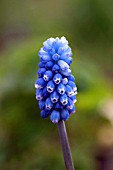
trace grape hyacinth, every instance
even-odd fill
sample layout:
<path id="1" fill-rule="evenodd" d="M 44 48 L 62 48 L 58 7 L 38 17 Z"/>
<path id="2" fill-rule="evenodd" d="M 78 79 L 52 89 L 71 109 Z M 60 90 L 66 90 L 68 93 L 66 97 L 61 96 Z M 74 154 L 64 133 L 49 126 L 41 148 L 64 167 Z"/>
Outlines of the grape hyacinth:
<path id="1" fill-rule="evenodd" d="M 50 116 L 51 121 L 56 124 L 57 123 L 61 120 L 67 120 L 70 116 L 70 114 L 75 112 L 75 108 L 74 104 L 76 101 L 77 88 L 75 83 L 75 79 L 71 72 L 71 70 L 70 66 L 72 62 L 72 53 L 71 49 L 68 45 L 68 42 L 65 37 L 57 38 L 59 37 L 55 38 L 50 38 L 46 40 L 43 44 L 44 45 L 40 50 L 38 54 L 39 58 L 40 58 L 39 69 L 37 73 L 38 74 L 38 78 L 35 83 L 36 91 L 36 99 L 40 101 L 39 102 L 38 104 L 41 111 L 40 115 L 43 118 Z"/>

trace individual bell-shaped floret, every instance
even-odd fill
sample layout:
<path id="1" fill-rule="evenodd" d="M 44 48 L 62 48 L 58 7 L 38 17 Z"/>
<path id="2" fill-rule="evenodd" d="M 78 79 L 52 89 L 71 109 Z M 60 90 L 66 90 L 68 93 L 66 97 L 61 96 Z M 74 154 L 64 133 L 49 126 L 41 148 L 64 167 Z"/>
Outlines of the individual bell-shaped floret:
<path id="1" fill-rule="evenodd" d="M 53 75 L 52 71 L 50 70 L 48 70 L 48 72 L 47 70 L 43 76 L 43 79 L 46 81 L 52 80 L 51 79 Z"/>
<path id="2" fill-rule="evenodd" d="M 40 100 L 38 103 L 38 105 L 41 111 L 42 110 L 45 108 L 45 101 L 44 100 Z"/>
<path id="3" fill-rule="evenodd" d="M 62 109 L 61 113 L 61 117 L 63 120 L 67 120 L 69 117 L 69 113 L 67 109 Z"/>
<path id="4" fill-rule="evenodd" d="M 53 92 L 55 88 L 55 84 L 54 84 L 53 80 L 50 80 L 47 84 L 47 90 L 50 94 L 51 93 Z"/>
<path id="5" fill-rule="evenodd" d="M 55 83 L 55 84 L 59 84 L 62 80 L 62 78 L 61 74 L 58 73 L 54 75 L 53 80 Z"/>
<path id="6" fill-rule="evenodd" d="M 56 73 L 58 73 L 58 72 L 60 69 L 60 67 L 56 64 L 54 64 L 52 68 L 52 71 Z"/>
<path id="7" fill-rule="evenodd" d="M 69 47 L 68 50 L 62 53 L 60 57 L 61 60 L 63 60 L 68 63 L 67 61 L 69 60 L 65 61 L 67 60 L 65 59 L 72 58 L 71 55 L 72 57 L 72 52 Z"/>
<path id="8" fill-rule="evenodd" d="M 69 69 L 69 65 L 64 61 L 62 60 L 58 60 L 58 62 L 57 62 L 60 67 L 62 71 L 64 71 L 68 69 Z"/>
<path id="9" fill-rule="evenodd" d="M 42 100 L 43 98 L 43 90 L 41 89 L 36 89 L 36 99 L 38 100 Z"/>
<path id="10" fill-rule="evenodd" d="M 64 36 L 62 36 L 60 40 L 59 38 L 59 46 L 63 46 L 68 45 L 68 42 Z"/>
<path id="11" fill-rule="evenodd" d="M 52 57 L 52 58 L 54 61 L 58 61 L 60 57 L 60 54 L 59 56 L 56 52 Z"/>
<path id="12" fill-rule="evenodd" d="M 68 83 L 68 79 L 67 78 L 63 78 L 62 81 L 63 84 L 67 84 Z"/>
<path id="13" fill-rule="evenodd" d="M 60 56 L 61 54 L 60 59 L 62 59 L 62 55 L 66 52 L 70 51 L 72 49 L 67 45 L 63 46 L 65 47 L 59 47 L 58 51 L 57 52 Z M 64 58 L 63 57 L 63 59 L 64 59 Z"/>
<path id="14" fill-rule="evenodd" d="M 53 103 L 52 103 L 50 98 L 47 98 L 45 102 L 45 107 L 47 110 L 51 110 L 53 106 Z"/>
<path id="15" fill-rule="evenodd" d="M 59 83 L 61 84 L 58 84 L 57 88 L 57 92 L 62 95 L 65 93 L 65 89 L 66 89 L 63 83 Z"/>
<path id="16" fill-rule="evenodd" d="M 72 100 L 68 97 L 68 102 L 66 106 L 67 109 L 73 109 L 73 105 L 74 105 Z"/>
<path id="17" fill-rule="evenodd" d="M 47 90 L 47 87 L 46 87 L 44 88 L 43 89 L 43 97 L 45 98 L 49 97 L 49 93 L 50 94 Z"/>
<path id="18" fill-rule="evenodd" d="M 72 75 L 68 76 L 68 80 L 70 80 L 74 82 L 75 81 L 75 77 L 71 74 Z"/>
<path id="19" fill-rule="evenodd" d="M 64 94 L 60 96 L 60 102 L 63 103 L 61 104 L 65 106 L 68 102 L 68 98 L 66 94 Z"/>
<path id="20" fill-rule="evenodd" d="M 36 80 L 35 84 L 35 88 L 39 88 L 40 89 L 45 87 L 46 85 L 46 83 L 43 78 L 38 78 L 40 79 Z"/>
<path id="21" fill-rule="evenodd" d="M 52 60 L 52 58 L 50 54 L 49 54 L 47 50 L 46 52 L 44 48 L 41 48 L 38 54 L 38 56 L 39 56 L 41 61 L 47 62 Z"/>
<path id="22" fill-rule="evenodd" d="M 77 89 L 76 85 L 73 81 L 69 80 L 68 83 L 68 85 L 72 87 L 73 91 L 76 91 Z"/>
<path id="23" fill-rule="evenodd" d="M 63 110 L 63 107 L 61 103 L 57 102 L 54 107 L 56 109 L 60 110 L 60 112 L 62 108 Z"/>
<path id="24" fill-rule="evenodd" d="M 51 121 L 55 124 L 59 122 L 60 118 L 60 112 L 55 110 L 53 110 L 50 116 Z"/>
<path id="25" fill-rule="evenodd" d="M 74 95 L 70 97 L 73 103 L 76 103 L 77 100 L 75 94 Z"/>
<path id="26" fill-rule="evenodd" d="M 44 68 L 40 68 L 38 71 L 38 75 L 39 79 L 40 77 L 44 77 L 43 76 L 46 71 L 46 69 Z"/>
<path id="27" fill-rule="evenodd" d="M 69 65 L 71 64 L 73 59 L 71 58 L 73 57 L 67 57 L 67 58 L 63 60 Z"/>
<path id="28" fill-rule="evenodd" d="M 48 51 L 51 56 L 55 54 L 55 49 L 53 48 L 49 48 Z"/>
<path id="29" fill-rule="evenodd" d="M 41 62 L 39 62 L 38 67 L 43 68 L 45 67 L 45 63 Z"/>
<path id="30" fill-rule="evenodd" d="M 55 91 L 51 93 L 50 98 L 52 103 L 54 103 L 58 102 L 59 96 L 57 92 Z"/>
<path id="31" fill-rule="evenodd" d="M 74 105 L 73 104 L 73 108 L 68 110 L 69 112 L 69 114 L 71 114 L 75 113 L 76 109 Z"/>
<path id="32" fill-rule="evenodd" d="M 50 61 L 46 63 L 45 66 L 46 69 L 51 69 L 53 67 L 54 63 L 51 61 Z"/>
<path id="33" fill-rule="evenodd" d="M 46 110 L 45 109 L 41 111 L 40 114 L 42 118 L 47 118 L 49 114 L 48 114 Z"/>
<path id="34" fill-rule="evenodd" d="M 60 70 L 60 72 L 62 75 L 69 76 L 71 75 L 71 69 L 68 69 L 64 71 L 62 70 Z"/>
<path id="35" fill-rule="evenodd" d="M 67 85 L 65 86 L 66 88 L 66 92 L 69 97 L 73 96 L 74 94 L 74 92 L 71 86 Z"/>

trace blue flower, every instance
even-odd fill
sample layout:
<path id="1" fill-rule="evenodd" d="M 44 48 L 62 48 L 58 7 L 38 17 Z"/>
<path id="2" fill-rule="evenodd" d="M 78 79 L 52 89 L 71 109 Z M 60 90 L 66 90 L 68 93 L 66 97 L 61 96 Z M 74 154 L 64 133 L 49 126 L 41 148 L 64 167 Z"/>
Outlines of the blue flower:
<path id="1" fill-rule="evenodd" d="M 35 84 L 35 88 L 39 88 L 40 89 L 45 87 L 46 86 L 46 82 L 42 79 L 44 78 L 38 78 L 40 79 L 36 80 Z"/>
<path id="2" fill-rule="evenodd" d="M 68 83 L 68 79 L 67 78 L 63 78 L 62 81 L 63 84 L 67 84 Z"/>
<path id="3" fill-rule="evenodd" d="M 57 103 L 59 98 L 59 96 L 57 92 L 55 90 L 52 94 L 51 92 L 50 98 L 52 102 L 53 103 Z"/>
<path id="4" fill-rule="evenodd" d="M 45 65 L 46 70 L 47 69 L 51 69 L 54 64 L 52 61 L 48 61 Z"/>
<path id="5" fill-rule="evenodd" d="M 48 72 L 47 70 L 43 76 L 43 79 L 46 81 L 52 80 L 51 79 L 53 75 L 52 71 L 50 70 L 48 70 Z"/>
<path id="6" fill-rule="evenodd" d="M 68 98 L 66 94 L 64 94 L 60 96 L 60 101 L 63 106 L 65 106 L 68 102 Z"/>
<path id="7" fill-rule="evenodd" d="M 61 113 L 61 117 L 63 120 L 67 120 L 69 117 L 69 113 L 67 109 L 62 109 Z"/>
<path id="8" fill-rule="evenodd" d="M 46 71 L 46 69 L 44 68 L 40 68 L 38 71 L 38 77 L 41 77 L 39 78 L 43 77 L 43 76 Z"/>
<path id="9" fill-rule="evenodd" d="M 45 107 L 45 101 L 44 100 L 40 100 L 38 103 L 40 110 L 43 110 Z"/>
<path id="10" fill-rule="evenodd" d="M 54 61 L 58 61 L 60 57 L 60 55 L 56 53 L 52 56 L 52 58 Z"/>
<path id="11" fill-rule="evenodd" d="M 62 75 L 58 73 L 54 75 L 53 80 L 55 83 L 55 84 L 59 84 L 60 83 L 62 79 Z"/>
<path id="12" fill-rule="evenodd" d="M 73 109 L 73 100 L 68 97 L 68 102 L 66 106 L 66 108 L 70 110 L 71 109 Z"/>
<path id="13" fill-rule="evenodd" d="M 43 90 L 41 89 L 36 89 L 36 99 L 38 100 L 42 100 L 43 98 Z"/>
<path id="14" fill-rule="evenodd" d="M 42 118 L 47 118 L 48 116 L 49 114 L 50 116 L 50 111 L 48 111 L 45 109 L 43 110 L 42 110 L 40 114 Z"/>
<path id="15" fill-rule="evenodd" d="M 62 75 L 69 76 L 71 75 L 71 69 L 66 69 L 68 70 L 63 71 L 65 70 L 60 70 L 60 72 Z"/>
<path id="16" fill-rule="evenodd" d="M 75 102 L 76 104 L 77 99 L 76 101 L 76 96 L 74 95 L 70 97 L 74 104 Z"/>
<path id="17" fill-rule="evenodd" d="M 69 65 L 64 61 L 63 60 L 59 60 L 58 62 L 58 66 L 59 65 L 61 70 L 63 71 L 67 71 L 65 70 L 69 69 Z"/>
<path id="18" fill-rule="evenodd" d="M 74 95 L 74 91 L 71 86 L 67 85 L 66 86 L 66 92 L 69 97 L 73 96 Z"/>
<path id="19" fill-rule="evenodd" d="M 56 64 L 54 64 L 52 68 L 52 71 L 56 73 L 58 73 L 58 72 L 60 69 L 60 67 Z"/>
<path id="20" fill-rule="evenodd" d="M 57 89 L 58 93 L 62 95 L 64 94 L 66 89 L 63 83 L 59 83 L 61 84 L 58 84 Z"/>
<path id="21" fill-rule="evenodd" d="M 72 51 L 68 44 L 68 42 L 65 37 L 57 38 L 59 37 L 55 38 L 50 38 L 43 43 L 43 47 L 40 50 L 38 54 L 40 61 L 38 65 L 39 69 L 37 73 L 38 74 L 38 78 L 35 83 L 36 91 L 36 99 L 40 101 L 39 102 L 38 105 L 41 111 L 40 115 L 41 115 L 42 118 L 47 118 L 49 115 L 51 121 L 56 124 L 57 123 L 61 120 L 67 121 L 70 116 L 70 114 L 74 113 L 76 109 L 75 108 L 74 104 L 76 101 L 77 88 L 75 83 L 75 79 L 71 72 L 71 70 L 70 66 L 72 62 Z"/>
<path id="22" fill-rule="evenodd" d="M 53 103 L 52 103 L 50 98 L 47 98 L 45 102 L 45 107 L 47 110 L 51 110 L 53 106 Z"/>
<path id="23" fill-rule="evenodd" d="M 68 78 L 68 80 L 75 81 L 75 77 L 72 75 L 71 74 Z"/>
<path id="24" fill-rule="evenodd" d="M 74 105 L 73 104 L 73 108 L 68 110 L 70 114 L 71 114 L 75 113 L 76 109 Z"/>
<path id="25" fill-rule="evenodd" d="M 53 92 L 55 88 L 55 84 L 54 84 L 53 80 L 50 80 L 47 84 L 47 90 L 50 94 L 51 93 Z"/>
<path id="26" fill-rule="evenodd" d="M 56 124 L 56 122 L 57 124 L 60 119 L 60 112 L 55 110 L 53 110 L 50 117 L 51 121 Z"/>
<path id="27" fill-rule="evenodd" d="M 45 63 L 41 62 L 39 62 L 38 67 L 40 68 L 44 68 L 45 67 Z"/>

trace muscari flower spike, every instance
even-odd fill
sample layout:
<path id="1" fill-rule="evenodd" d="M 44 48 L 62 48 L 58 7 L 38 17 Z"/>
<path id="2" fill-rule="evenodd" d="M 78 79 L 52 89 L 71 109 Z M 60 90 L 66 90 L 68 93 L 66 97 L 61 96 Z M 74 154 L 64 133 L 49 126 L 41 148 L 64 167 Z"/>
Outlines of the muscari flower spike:
<path id="1" fill-rule="evenodd" d="M 61 120 L 67 120 L 70 116 L 70 114 L 75 112 L 75 108 L 74 104 L 76 101 L 77 88 L 75 83 L 75 79 L 71 72 L 71 70 L 70 66 L 72 62 L 72 53 L 71 49 L 68 45 L 68 42 L 65 37 L 57 38 L 59 37 L 56 38 L 50 38 L 46 40 L 43 44 L 44 45 L 40 50 L 38 54 L 39 58 L 40 58 L 39 69 L 37 73 L 38 74 L 38 78 L 35 83 L 36 91 L 36 99 L 40 101 L 39 102 L 38 104 L 41 111 L 40 115 L 43 118 L 50 116 L 51 121 L 56 124 L 57 123 Z"/>

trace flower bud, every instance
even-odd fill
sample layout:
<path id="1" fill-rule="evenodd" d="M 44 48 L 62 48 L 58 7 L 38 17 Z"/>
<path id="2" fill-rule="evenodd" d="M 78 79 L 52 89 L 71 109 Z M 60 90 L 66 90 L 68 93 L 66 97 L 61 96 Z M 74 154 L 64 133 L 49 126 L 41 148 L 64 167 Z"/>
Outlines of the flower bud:
<path id="1" fill-rule="evenodd" d="M 53 106 L 53 103 L 52 103 L 50 98 L 47 98 L 45 102 L 45 107 L 47 110 L 51 110 Z"/>
<path id="2" fill-rule="evenodd" d="M 52 71 L 56 73 L 60 70 L 60 67 L 56 64 L 54 64 L 52 68 Z"/>
<path id="3" fill-rule="evenodd" d="M 51 69 L 54 64 L 52 61 L 48 61 L 45 65 L 46 70 L 47 69 Z"/>
<path id="4" fill-rule="evenodd" d="M 42 118 L 47 118 L 48 116 L 47 112 L 45 111 L 47 110 L 42 110 L 40 114 Z"/>
<path id="5" fill-rule="evenodd" d="M 69 113 L 67 109 L 63 109 L 61 112 L 61 117 L 63 120 L 67 120 L 69 117 Z"/>
<path id="6" fill-rule="evenodd" d="M 66 106 L 67 109 L 73 109 L 73 107 L 74 105 L 72 100 L 68 97 L 68 102 Z"/>
<path id="7" fill-rule="evenodd" d="M 43 98 L 43 90 L 41 89 L 36 89 L 36 99 L 38 100 L 42 100 Z"/>
<path id="8" fill-rule="evenodd" d="M 40 68 L 38 71 L 38 76 L 39 78 L 43 77 L 43 76 L 46 71 L 46 69 L 44 68 Z"/>
<path id="9" fill-rule="evenodd" d="M 53 111 L 51 114 L 50 118 L 51 120 L 54 124 L 58 123 L 58 122 L 60 119 L 60 113 L 58 111 L 54 110 Z"/>
<path id="10" fill-rule="evenodd" d="M 72 87 L 68 85 L 64 86 L 66 87 L 66 92 L 69 97 L 70 97 L 75 94 L 74 93 L 74 92 L 72 88 L 70 88 Z"/>
<path id="11" fill-rule="evenodd" d="M 63 84 L 67 84 L 68 83 L 68 79 L 67 78 L 63 78 L 62 81 Z"/>
<path id="12" fill-rule="evenodd" d="M 58 61 L 60 57 L 56 52 L 52 57 L 52 58 L 54 61 Z"/>
<path id="13" fill-rule="evenodd" d="M 38 103 L 40 110 L 43 110 L 45 107 L 45 101 L 44 100 L 40 100 Z"/>
<path id="14" fill-rule="evenodd" d="M 35 88 L 39 88 L 40 89 L 45 87 L 46 86 L 46 82 L 42 79 L 44 78 L 38 78 L 40 79 L 36 80 L 35 84 Z"/>
<path id="15" fill-rule="evenodd" d="M 51 79 L 53 75 L 52 71 L 48 71 L 50 70 L 46 71 L 43 77 L 44 80 L 47 81 L 51 80 Z"/>
<path id="16" fill-rule="evenodd" d="M 70 85 L 74 92 L 75 91 L 77 90 L 77 88 L 75 84 L 73 81 L 69 80 L 68 83 L 69 87 Z"/>
<path id="17" fill-rule="evenodd" d="M 76 103 L 77 100 L 75 95 L 74 95 L 70 97 L 73 103 Z"/>
<path id="18" fill-rule="evenodd" d="M 62 71 L 64 71 L 68 69 L 69 69 L 69 65 L 64 61 L 62 60 L 60 60 L 57 62 L 60 67 Z"/>

